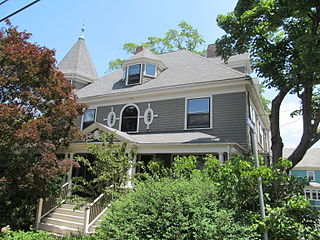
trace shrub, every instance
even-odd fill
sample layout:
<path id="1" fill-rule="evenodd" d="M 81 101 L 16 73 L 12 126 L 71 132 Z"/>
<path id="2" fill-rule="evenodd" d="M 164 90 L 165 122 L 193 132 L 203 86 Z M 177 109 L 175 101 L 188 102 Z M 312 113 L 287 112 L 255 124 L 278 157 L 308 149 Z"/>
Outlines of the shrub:
<path id="1" fill-rule="evenodd" d="M 183 178 L 174 179 L 170 178 L 164 178 L 158 181 L 150 179 L 146 181 L 138 183 L 134 190 L 113 203 L 104 220 L 94 239 L 200 239 L 255 239 L 255 234 L 251 232 L 250 228 L 238 222 L 234 221 L 235 212 L 231 209 L 219 208 L 216 199 L 217 195 L 214 184 L 206 178 L 197 175 L 189 179 Z"/>
<path id="2" fill-rule="evenodd" d="M 27 232 L 23 231 L 19 230 L 21 231 L 9 231 L 5 233 L 1 233 L 0 235 L 0 239 L 7 240 L 54 240 L 57 239 L 47 233 L 42 231 L 38 232 L 29 231 Z"/>

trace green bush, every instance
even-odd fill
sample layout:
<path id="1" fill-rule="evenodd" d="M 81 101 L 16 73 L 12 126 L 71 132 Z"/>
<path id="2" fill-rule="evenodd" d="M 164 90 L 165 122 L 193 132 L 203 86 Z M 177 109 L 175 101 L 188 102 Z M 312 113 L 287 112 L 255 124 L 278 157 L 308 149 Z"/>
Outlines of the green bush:
<path id="1" fill-rule="evenodd" d="M 146 181 L 138 183 L 134 190 L 117 201 L 113 203 L 96 235 L 95 233 L 94 239 L 201 239 L 257 239 L 255 233 L 253 233 L 249 227 L 233 220 L 235 213 L 232 209 L 219 208 L 216 199 L 217 197 L 214 184 L 206 178 L 197 175 L 189 179 L 183 178 L 174 179 L 170 178 L 164 178 L 158 181 L 150 179 Z"/>
<path id="2" fill-rule="evenodd" d="M 54 240 L 57 239 L 47 233 L 42 231 L 38 232 L 28 231 L 29 232 L 21 231 L 9 231 L 6 233 L 1 233 L 0 235 L 0 239 L 7 240 Z"/>

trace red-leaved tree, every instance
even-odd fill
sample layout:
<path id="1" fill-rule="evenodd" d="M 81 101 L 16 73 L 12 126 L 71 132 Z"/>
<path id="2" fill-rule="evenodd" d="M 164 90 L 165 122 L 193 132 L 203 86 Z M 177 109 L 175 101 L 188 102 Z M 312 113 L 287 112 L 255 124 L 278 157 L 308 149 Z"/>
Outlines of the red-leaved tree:
<path id="1" fill-rule="evenodd" d="M 33 218 L 36 199 L 49 193 L 50 184 L 63 170 L 63 161 L 59 159 L 55 153 L 58 147 L 65 146 L 78 135 L 76 119 L 82 113 L 83 105 L 77 103 L 73 91 L 72 85 L 64 78 L 62 73 L 56 68 L 55 51 L 29 42 L 31 34 L 26 32 L 20 32 L 7 21 L 7 27 L 0 29 L 0 164 L 0 227 L 9 224 L 16 228 L 24 228 L 28 226 Z"/>

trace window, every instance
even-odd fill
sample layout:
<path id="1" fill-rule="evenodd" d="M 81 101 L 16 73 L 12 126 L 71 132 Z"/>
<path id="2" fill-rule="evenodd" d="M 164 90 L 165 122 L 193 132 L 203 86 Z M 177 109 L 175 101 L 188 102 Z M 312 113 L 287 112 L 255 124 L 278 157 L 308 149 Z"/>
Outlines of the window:
<path id="1" fill-rule="evenodd" d="M 315 179 L 315 172 L 313 171 L 307 171 L 307 177 L 308 181 L 314 181 Z"/>
<path id="2" fill-rule="evenodd" d="M 90 109 L 86 110 L 83 116 L 82 125 L 82 130 L 84 129 L 93 123 L 94 123 L 95 119 L 95 111 L 97 110 L 93 109 Z"/>
<path id="3" fill-rule="evenodd" d="M 193 128 L 209 128 L 210 126 L 210 98 L 199 98 L 197 99 L 189 99 L 187 102 L 187 127 L 188 129 Z"/>
<path id="4" fill-rule="evenodd" d="M 307 189 L 305 191 L 305 196 L 311 200 L 320 200 L 320 190 L 314 189 L 311 190 Z"/>
<path id="5" fill-rule="evenodd" d="M 128 132 L 132 132 L 137 131 L 138 121 L 138 111 L 136 107 L 132 106 L 127 106 L 122 113 L 121 131 Z"/>
<path id="6" fill-rule="evenodd" d="M 132 65 L 128 67 L 128 74 L 127 85 L 131 85 L 140 83 L 141 73 L 141 64 L 135 64 L 137 65 Z"/>
<path id="7" fill-rule="evenodd" d="M 156 65 L 152 64 L 146 64 L 145 67 L 145 74 L 146 76 L 150 76 L 155 77 L 156 75 Z"/>

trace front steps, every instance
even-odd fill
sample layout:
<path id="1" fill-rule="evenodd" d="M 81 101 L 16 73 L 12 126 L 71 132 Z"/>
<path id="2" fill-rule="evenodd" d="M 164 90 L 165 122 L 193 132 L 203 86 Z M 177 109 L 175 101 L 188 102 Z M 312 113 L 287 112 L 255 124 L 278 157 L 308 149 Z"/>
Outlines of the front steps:
<path id="1" fill-rule="evenodd" d="M 83 207 L 74 211 L 75 205 L 69 204 L 63 204 L 59 207 L 54 210 L 49 214 L 43 218 L 39 224 L 38 229 L 53 233 L 53 234 L 58 236 L 72 234 L 83 234 L 84 222 L 84 218 L 85 212 Z M 94 233 L 97 228 L 101 222 L 101 216 L 97 221 L 92 224 L 89 229 L 89 234 Z"/>

